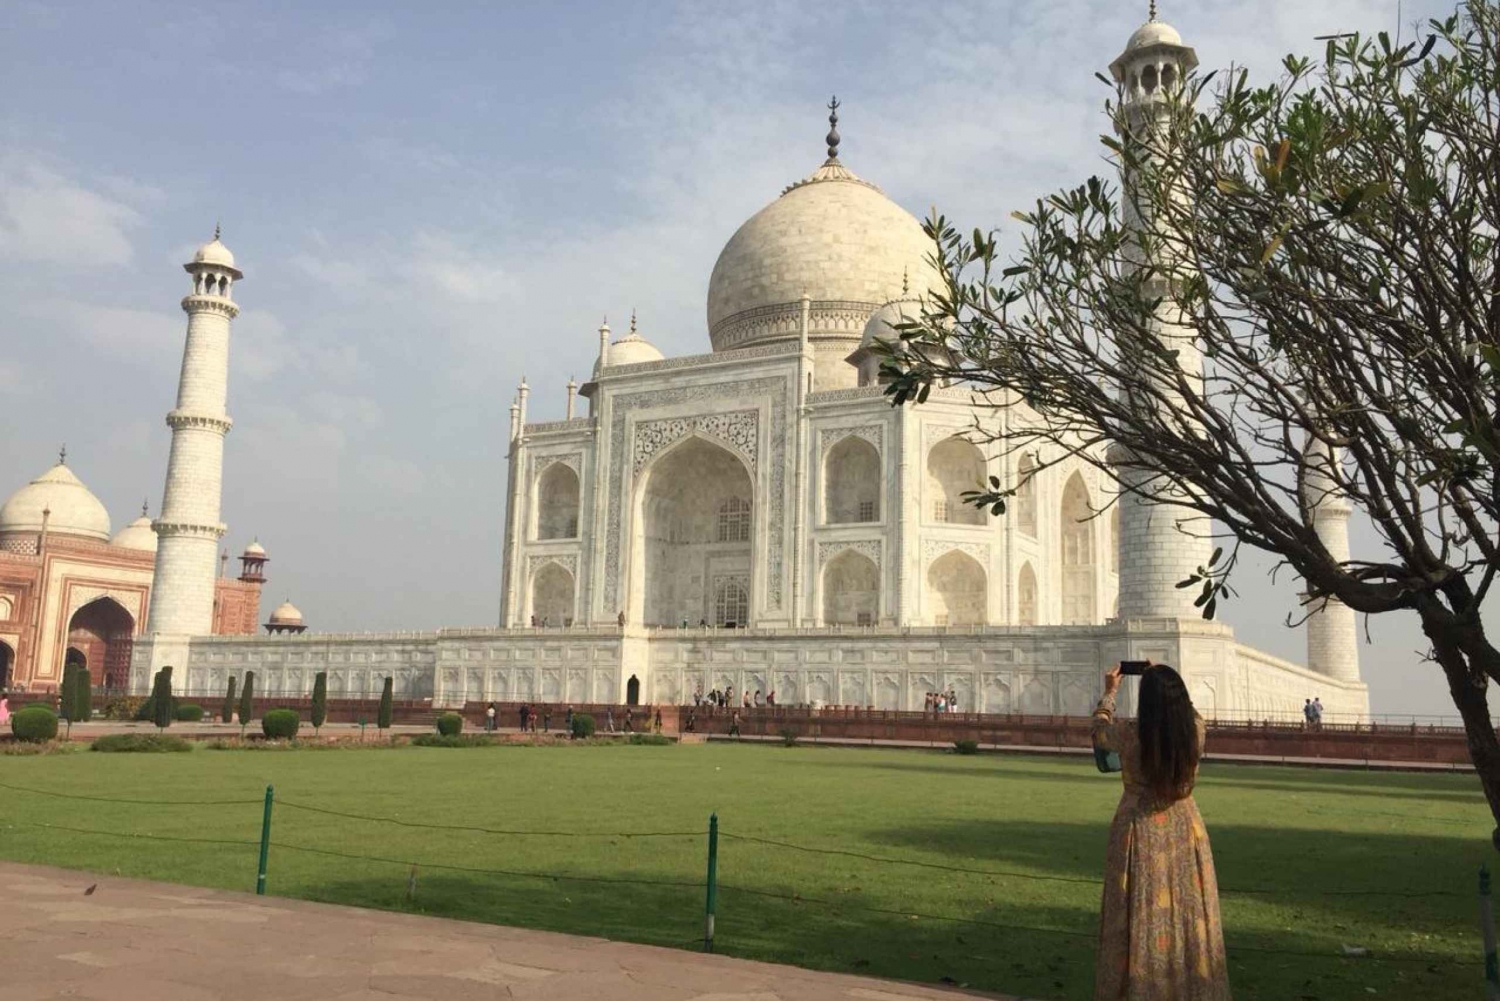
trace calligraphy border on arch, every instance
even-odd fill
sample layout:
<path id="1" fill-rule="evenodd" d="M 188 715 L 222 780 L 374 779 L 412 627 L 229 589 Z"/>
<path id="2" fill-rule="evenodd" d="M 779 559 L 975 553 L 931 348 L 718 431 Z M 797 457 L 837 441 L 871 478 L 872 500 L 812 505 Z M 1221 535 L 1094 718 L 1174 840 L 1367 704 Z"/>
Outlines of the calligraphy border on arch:
<path id="1" fill-rule="evenodd" d="M 759 415 L 758 410 L 742 410 L 728 413 L 669 418 L 640 422 L 634 426 L 632 456 L 633 472 L 637 473 L 659 452 L 691 434 L 700 433 L 725 445 L 745 459 L 753 478 L 757 466 Z"/>
<path id="2" fill-rule="evenodd" d="M 883 565 L 883 548 L 882 541 L 878 539 L 868 540 L 849 540 L 819 541 L 817 545 L 817 565 L 820 571 L 829 560 L 845 550 L 852 550 L 870 558 L 878 570 Z"/>
<path id="3" fill-rule="evenodd" d="M 978 561 L 988 576 L 990 569 L 990 546 L 985 544 L 943 539 L 928 539 L 923 542 L 923 567 L 930 566 L 933 561 L 951 551 L 955 550 L 965 553 Z"/>
<path id="4" fill-rule="evenodd" d="M 832 447 L 850 436 L 857 436 L 871 443 L 883 455 L 884 423 L 828 427 L 819 429 L 820 455 L 825 457 Z"/>

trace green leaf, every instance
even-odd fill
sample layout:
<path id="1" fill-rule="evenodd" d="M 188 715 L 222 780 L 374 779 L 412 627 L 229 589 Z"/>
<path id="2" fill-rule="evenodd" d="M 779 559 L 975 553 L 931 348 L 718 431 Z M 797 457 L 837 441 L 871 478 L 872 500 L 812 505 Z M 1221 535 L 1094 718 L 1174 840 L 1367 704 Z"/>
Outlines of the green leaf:
<path id="1" fill-rule="evenodd" d="M 1223 547 L 1220 546 L 1215 548 L 1208 562 L 1210 567 L 1218 562 L 1223 553 Z"/>
<path id="2" fill-rule="evenodd" d="M 1019 275 L 1028 273 L 1029 267 L 1025 265 L 1017 265 L 1005 268 L 1002 272 L 1002 277 L 1013 277 Z"/>
<path id="3" fill-rule="evenodd" d="M 1178 589 L 1184 589 L 1192 586 L 1202 579 L 1195 575 L 1177 583 L 1175 586 Z"/>

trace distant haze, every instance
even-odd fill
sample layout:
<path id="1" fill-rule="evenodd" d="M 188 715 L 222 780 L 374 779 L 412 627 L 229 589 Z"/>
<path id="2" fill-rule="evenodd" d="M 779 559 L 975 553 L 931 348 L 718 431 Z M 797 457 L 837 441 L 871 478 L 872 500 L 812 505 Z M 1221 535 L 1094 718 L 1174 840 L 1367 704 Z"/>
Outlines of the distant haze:
<path id="1" fill-rule="evenodd" d="M 161 491 L 184 320 L 176 304 L 189 286 L 180 266 L 220 221 L 245 274 L 234 332 L 224 514 L 234 555 L 257 534 L 271 555 L 265 610 L 291 596 L 316 630 L 385 630 L 496 623 L 509 403 L 523 372 L 532 386 L 532 419 L 561 417 L 567 377 L 588 378 L 604 313 L 619 331 L 635 306 L 643 333 L 670 355 L 708 351 L 703 298 L 716 254 L 738 225 L 821 160 L 828 95 L 840 95 L 843 160 L 920 217 L 934 204 L 967 227 L 1011 226 L 1009 212 L 1100 170 L 1106 88 L 1096 79 L 1145 17 L 1146 0 L 1023 0 L 963 3 L 661 3 L 409 5 L 374 1 L 355 5 L 10 3 L 0 45 L 0 391 L 0 497 L 48 467 L 65 440 L 73 468 L 107 504 L 117 529 Z M 1314 35 L 1397 28 L 1397 0 L 1166 0 L 1161 9 L 1210 69 L 1236 62 L 1265 77 L 1287 51 L 1321 52 Z M 1375 712 L 1453 713 L 1439 671 L 1416 661 L 1423 643 L 1411 615 L 1374 620 L 1363 658 Z M 1241 595 L 1225 612 L 1246 641 L 1301 662 L 1303 636 L 1281 624 L 1297 608 L 1291 575 L 1272 585 L 1265 560 L 1240 574 Z M 1403 28 L 1452 6 L 1405 0 Z"/>

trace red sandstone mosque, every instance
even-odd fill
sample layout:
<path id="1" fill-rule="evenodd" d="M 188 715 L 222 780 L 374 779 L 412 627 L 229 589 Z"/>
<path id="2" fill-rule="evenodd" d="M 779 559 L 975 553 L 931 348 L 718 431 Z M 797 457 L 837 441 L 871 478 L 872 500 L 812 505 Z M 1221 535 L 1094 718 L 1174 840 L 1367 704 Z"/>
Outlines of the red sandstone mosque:
<path id="1" fill-rule="evenodd" d="M 12 494 L 0 507 L 0 689 L 49 690 L 56 687 L 67 663 L 85 664 L 96 687 L 121 690 L 126 686 L 134 639 L 146 633 L 158 539 L 143 505 L 141 515 L 112 536 L 108 510 L 66 464 L 65 451 L 57 464 Z M 212 632 L 217 635 L 250 635 L 257 632 L 267 552 L 257 541 L 243 551 L 239 579 L 225 576 L 228 553 L 220 554 L 220 573 L 214 587 Z M 279 608 L 266 627 L 286 628 Z"/>

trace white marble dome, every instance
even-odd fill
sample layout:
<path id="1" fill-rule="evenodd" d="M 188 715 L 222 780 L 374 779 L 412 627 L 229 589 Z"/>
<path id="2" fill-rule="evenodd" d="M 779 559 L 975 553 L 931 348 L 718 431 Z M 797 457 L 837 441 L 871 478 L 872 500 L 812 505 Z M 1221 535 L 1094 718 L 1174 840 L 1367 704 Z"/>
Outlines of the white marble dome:
<path id="1" fill-rule="evenodd" d="M 1161 21 L 1151 20 L 1136 30 L 1127 41 L 1126 48 L 1127 53 L 1147 46 L 1159 44 L 1182 45 L 1182 36 L 1174 27 Z"/>
<path id="2" fill-rule="evenodd" d="M 643 337 L 632 327 L 631 331 L 624 337 L 612 343 L 609 348 L 608 361 L 610 366 L 635 364 L 663 360 L 664 356 L 662 352 Z"/>
<path id="3" fill-rule="evenodd" d="M 199 247 L 194 255 L 193 262 L 197 264 L 206 264 L 220 266 L 233 269 L 235 265 L 234 255 L 220 240 L 217 235 L 213 240 Z"/>
<path id="4" fill-rule="evenodd" d="M 711 275 L 706 314 L 714 350 L 727 350 L 796 335 L 802 295 L 806 294 L 814 304 L 810 334 L 856 339 L 871 311 L 903 293 L 904 278 L 918 291 L 934 286 L 937 277 L 927 259 L 934 248 L 916 219 L 870 183 L 859 178 L 832 157 L 809 177 L 789 187 L 778 199 L 756 213 L 735 232 L 720 254 Z"/>
<path id="5" fill-rule="evenodd" d="M 877 341 L 888 343 L 897 343 L 901 340 L 898 325 L 922 321 L 922 302 L 913 296 L 901 299 L 893 300 L 883 305 L 872 314 L 866 324 L 860 342 L 861 348 L 868 348 Z"/>
<path id="6" fill-rule="evenodd" d="M 122 548 L 152 552 L 157 550 L 158 538 L 152 527 L 151 519 L 144 514 L 119 531 L 111 541 L 111 545 Z"/>
<path id="7" fill-rule="evenodd" d="M 275 625 L 300 625 L 304 624 L 303 614 L 289 601 L 284 601 L 270 614 L 269 623 Z"/>
<path id="8" fill-rule="evenodd" d="M 263 546 L 259 543 L 257 538 L 247 545 L 243 553 L 244 556 L 254 557 L 258 557 L 262 558 L 266 556 L 266 551 Z"/>
<path id="9" fill-rule="evenodd" d="M 42 530 L 43 510 L 50 512 L 46 523 L 50 534 L 76 536 L 106 542 L 110 539 L 110 519 L 104 506 L 64 463 L 59 463 L 15 492 L 0 508 L 0 536 L 15 533 L 36 533 Z"/>

